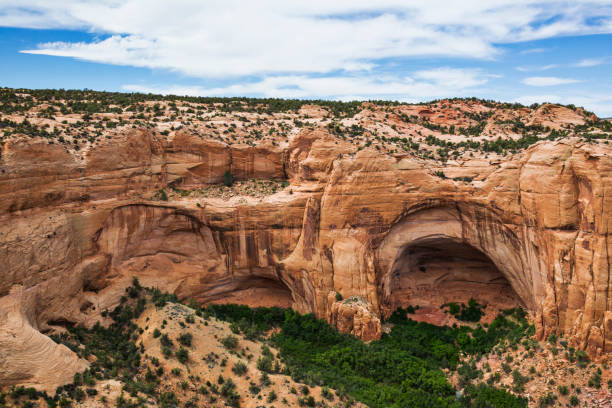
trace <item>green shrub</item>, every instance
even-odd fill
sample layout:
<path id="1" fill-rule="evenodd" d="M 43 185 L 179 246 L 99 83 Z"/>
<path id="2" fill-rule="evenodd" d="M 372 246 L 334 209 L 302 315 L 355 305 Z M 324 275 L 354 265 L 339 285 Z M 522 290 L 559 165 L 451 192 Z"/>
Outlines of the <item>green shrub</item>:
<path id="1" fill-rule="evenodd" d="M 167 194 L 164 189 L 160 189 L 156 195 L 159 200 L 164 201 L 168 201 L 168 198 Z"/>
<path id="2" fill-rule="evenodd" d="M 492 387 L 483 383 L 481 383 L 476 386 L 468 385 L 465 389 L 460 401 L 463 407 L 473 407 L 510 408 L 527 408 L 527 399 L 523 397 L 517 397 L 506 391 L 505 390 Z"/>
<path id="3" fill-rule="evenodd" d="M 165 392 L 160 394 L 160 405 L 162 408 L 166 408 L 177 407 L 178 405 L 178 400 L 176 396 L 173 392 Z"/>
<path id="4" fill-rule="evenodd" d="M 173 345 L 172 341 L 168 336 L 167 334 L 162 334 L 160 338 L 160 342 L 162 346 L 168 347 L 172 347 Z"/>
<path id="5" fill-rule="evenodd" d="M 226 170 L 223 176 L 223 181 L 225 186 L 230 187 L 233 185 L 233 176 L 230 170 Z"/>
<path id="6" fill-rule="evenodd" d="M 447 178 L 444 172 L 442 171 L 435 171 L 434 174 L 438 177 L 444 179 L 446 179 Z"/>
<path id="7" fill-rule="evenodd" d="M 240 376 L 244 375 L 247 371 L 247 366 L 241 361 L 237 361 L 232 368 L 232 370 L 236 375 Z"/>
<path id="8" fill-rule="evenodd" d="M 484 314 L 482 310 L 484 306 L 476 302 L 472 297 L 468 301 L 468 305 L 462 304 L 460 305 L 454 302 L 451 302 L 441 306 L 444 307 L 448 307 L 449 308 L 448 312 L 459 320 L 463 321 L 474 322 L 478 322 Z"/>
<path id="9" fill-rule="evenodd" d="M 544 407 L 552 405 L 554 405 L 556 398 L 552 393 L 549 392 L 539 397 L 538 403 L 540 407 Z"/>
<path id="10" fill-rule="evenodd" d="M 227 336 L 221 339 L 221 342 L 223 346 L 227 349 L 232 350 L 236 348 L 238 344 L 238 338 L 234 336 L 230 335 Z"/>
<path id="11" fill-rule="evenodd" d="M 314 407 L 316 406 L 316 402 L 313 396 L 309 396 L 307 397 L 299 398 L 298 400 L 298 404 L 301 406 Z"/>
<path id="12" fill-rule="evenodd" d="M 321 392 L 322 397 L 330 401 L 333 401 L 334 397 L 333 393 L 331 392 L 329 388 L 325 387 L 322 387 Z"/>
<path id="13" fill-rule="evenodd" d="M 262 386 L 263 387 L 267 387 L 271 385 L 271 381 L 267 373 L 263 372 L 265 373 L 262 373 L 260 381 Z"/>
<path id="14" fill-rule="evenodd" d="M 182 347 L 180 347 L 178 351 L 176 353 L 176 357 L 179 362 L 185 365 L 189 358 L 189 355 L 188 350 Z"/>
<path id="15" fill-rule="evenodd" d="M 257 368 L 261 371 L 263 371 L 268 373 L 272 372 L 273 365 L 273 361 L 271 357 L 269 356 L 264 356 L 262 355 L 257 361 Z"/>
<path id="16" fill-rule="evenodd" d="M 587 354 L 584 350 L 578 350 L 575 352 L 575 356 L 577 360 L 580 367 L 586 367 L 588 364 L 590 360 Z"/>
<path id="17" fill-rule="evenodd" d="M 62 408 L 66 408 L 71 407 L 71 402 L 70 400 L 65 397 L 67 396 L 61 395 L 59 399 L 59 406 Z"/>
<path id="18" fill-rule="evenodd" d="M 152 301 L 158 309 L 164 307 L 167 302 L 172 302 L 174 303 L 179 302 L 175 294 L 164 293 L 157 289 L 151 289 L 152 297 Z M 165 325 L 166 321 L 164 319 L 163 325 Z"/>
<path id="19" fill-rule="evenodd" d="M 277 395 L 274 390 L 271 390 L 268 394 L 267 402 L 270 403 L 274 402 L 277 398 Z"/>
<path id="20" fill-rule="evenodd" d="M 77 387 L 78 388 L 75 388 L 73 393 L 72 396 L 77 402 L 80 402 L 84 400 L 86 396 L 86 394 L 81 388 Z"/>
<path id="21" fill-rule="evenodd" d="M 180 343 L 185 346 L 190 347 L 191 347 L 193 337 L 191 333 L 182 333 L 178 338 L 179 343 Z"/>
<path id="22" fill-rule="evenodd" d="M 82 385 L 82 377 L 81 373 L 75 373 L 73 377 L 73 384 L 78 386 L 81 385 Z"/>
<path id="23" fill-rule="evenodd" d="M 524 385 L 529 381 L 529 378 L 520 374 L 520 372 L 516 369 L 512 372 L 513 378 L 513 386 L 512 390 L 516 393 L 519 394 L 523 393 L 525 389 Z"/>
<path id="24" fill-rule="evenodd" d="M 251 382 L 249 388 L 250 393 L 254 395 L 256 395 L 260 393 L 261 389 L 255 383 Z"/>
<path id="25" fill-rule="evenodd" d="M 221 394 L 225 397 L 228 404 L 233 407 L 239 407 L 239 402 L 240 398 L 239 394 L 235 391 L 236 387 L 234 383 L 231 378 L 225 381 L 221 389 Z"/>
<path id="26" fill-rule="evenodd" d="M 602 372 L 600 368 L 597 368 L 597 369 L 588 380 L 588 386 L 591 387 L 599 389 L 601 388 L 601 376 Z"/>
<path id="27" fill-rule="evenodd" d="M 476 368 L 475 362 L 471 361 L 473 362 L 463 364 L 458 367 L 457 371 L 459 378 L 459 384 L 463 387 L 468 384 L 473 380 L 482 377 L 482 372 Z"/>

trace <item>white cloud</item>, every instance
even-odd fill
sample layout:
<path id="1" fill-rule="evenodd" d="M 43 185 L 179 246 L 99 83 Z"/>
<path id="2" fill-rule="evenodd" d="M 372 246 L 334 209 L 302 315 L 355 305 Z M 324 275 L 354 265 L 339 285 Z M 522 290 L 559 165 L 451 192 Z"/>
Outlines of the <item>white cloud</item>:
<path id="1" fill-rule="evenodd" d="M 0 0 L 0 26 L 82 29 L 110 36 L 98 41 L 77 43 L 58 42 L 40 45 L 38 49 L 23 52 L 76 58 L 95 62 L 168 69 L 192 76 L 206 78 L 222 78 L 234 76 L 329 73 L 334 71 L 355 72 L 372 69 L 378 60 L 385 58 L 423 56 L 467 57 L 484 59 L 496 57 L 501 52 L 496 44 L 540 39 L 564 35 L 577 35 L 612 32 L 612 7 L 608 1 L 587 0 L 568 6 L 566 1 L 546 0 L 497 0 L 493 2 L 470 0 L 451 2 L 444 0 L 367 0 L 262 0 L 258 1 L 218 0 L 195 1 L 191 0 L 115 0 L 104 2 L 89 0 L 63 0 L 59 3 L 40 0 Z"/>
<path id="2" fill-rule="evenodd" d="M 530 48 L 532 49 L 528 49 L 521 51 L 521 54 L 525 54 L 542 53 L 548 51 L 550 51 L 546 48 Z"/>
<path id="3" fill-rule="evenodd" d="M 571 64 L 567 65 L 551 64 L 540 66 L 518 66 L 514 68 L 520 72 L 539 71 L 544 71 L 557 68 L 568 67 L 591 67 L 603 64 L 606 60 L 603 58 L 591 58 L 589 59 L 584 59 L 576 63 Z"/>
<path id="4" fill-rule="evenodd" d="M 439 86 L 455 89 L 463 89 L 472 87 L 486 83 L 487 81 L 486 77 L 478 70 L 458 69 L 446 67 L 436 68 L 436 69 L 417 71 L 414 76 L 419 79 L 427 80 Z"/>
<path id="5" fill-rule="evenodd" d="M 325 98 L 341 100 L 390 99 L 413 102 L 429 99 L 444 97 L 450 95 L 460 95 L 471 91 L 488 81 L 488 76 L 478 70 L 446 68 L 415 72 L 413 76 L 400 77 L 396 76 L 374 77 L 369 75 L 312 77 L 304 75 L 273 76 L 257 81 L 212 88 L 188 86 L 155 86 L 132 84 L 124 85 L 123 90 L 151 93 L 203 96 L 226 96 L 241 95 L 286 98 Z"/>
<path id="6" fill-rule="evenodd" d="M 516 70 L 523 72 L 534 71 L 543 71 L 553 69 L 559 67 L 559 65 L 557 64 L 548 64 L 548 65 L 532 67 L 528 67 L 522 66 L 516 67 Z"/>
<path id="7" fill-rule="evenodd" d="M 527 85 L 540 87 L 545 86 L 555 86 L 559 85 L 575 83 L 580 82 L 579 80 L 568 78 L 552 77 L 549 76 L 545 77 L 530 77 L 523 79 L 523 83 Z"/>
<path id="8" fill-rule="evenodd" d="M 591 67 L 603 64 L 604 60 L 603 58 L 594 58 L 590 59 L 584 59 L 575 64 L 576 67 Z"/>

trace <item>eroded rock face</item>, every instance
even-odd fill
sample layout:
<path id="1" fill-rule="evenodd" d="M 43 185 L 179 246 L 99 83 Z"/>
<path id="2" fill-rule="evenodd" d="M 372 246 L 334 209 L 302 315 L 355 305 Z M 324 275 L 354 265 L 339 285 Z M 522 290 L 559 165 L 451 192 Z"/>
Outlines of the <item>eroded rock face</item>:
<path id="1" fill-rule="evenodd" d="M 337 292 L 330 292 L 328 299 L 329 306 L 328 309 L 328 321 L 340 331 L 344 333 L 349 333 L 360 338 L 365 341 L 379 339 L 381 335 L 381 322 L 370 304 L 357 295 L 344 300 L 337 300 Z"/>
<path id="2" fill-rule="evenodd" d="M 0 254 L 4 268 L 0 276 L 0 349 L 9 351 L 0 370 L 0 384 L 27 383 L 50 389 L 71 378 L 85 363 L 41 334 L 65 322 L 95 324 L 103 310 L 113 308 L 132 278 L 199 302 L 239 302 L 257 306 L 284 305 L 325 318 L 340 329 L 368 340 L 380 337 L 380 321 L 399 305 L 419 304 L 435 309 L 441 302 L 465 301 L 472 296 L 494 308 L 521 305 L 529 311 L 540 336 L 563 331 L 575 346 L 587 349 L 594 356 L 612 351 L 612 311 L 610 278 L 612 210 L 612 150 L 607 144 L 584 144 L 575 139 L 541 142 L 504 163 L 448 161 L 443 170 L 447 176 L 478 176 L 478 181 L 468 182 L 437 177 L 428 162 L 405 155 L 388 156 L 371 149 L 360 150 L 331 136 L 323 129 L 301 131 L 287 147 L 228 147 L 193 134 L 179 134 L 170 142 L 148 131 L 136 129 L 93 148 L 79 161 L 56 147 L 35 140 L 9 141 L 2 147 L 0 182 Z M 229 201 L 187 197 L 163 201 L 155 192 L 169 184 L 188 190 L 221 180 L 228 169 L 238 178 L 287 178 L 291 185 L 261 201 L 238 197 Z M 36 362 L 43 355 L 49 367 L 64 367 L 53 377 Z M 335 292 L 356 302 L 336 301 Z M 506 294 L 501 302 L 492 294 L 501 290 Z"/>
<path id="3" fill-rule="evenodd" d="M 0 358 L 0 387 L 16 384 L 33 387 L 52 393 L 58 385 L 72 382 L 74 372 L 81 371 L 89 367 L 89 363 L 80 359 L 68 347 L 56 343 L 48 337 L 41 333 L 33 318 L 34 310 L 33 305 L 36 301 L 39 288 L 35 287 L 26 290 L 21 286 L 16 285 L 7 296 L 0 299 Z"/>

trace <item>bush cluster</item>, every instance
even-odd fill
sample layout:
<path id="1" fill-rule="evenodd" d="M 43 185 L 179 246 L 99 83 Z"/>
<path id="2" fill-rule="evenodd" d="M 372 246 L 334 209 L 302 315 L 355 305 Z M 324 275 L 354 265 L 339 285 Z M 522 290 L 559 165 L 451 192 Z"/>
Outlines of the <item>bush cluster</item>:
<path id="1" fill-rule="evenodd" d="M 384 334 L 381 339 L 367 344 L 352 336 L 339 333 L 328 324 L 312 315 L 302 315 L 293 311 L 261 308 L 255 309 L 233 305 L 215 305 L 210 312 L 221 318 L 234 323 L 246 319 L 254 326 L 264 330 L 277 326 L 281 328 L 280 332 L 272 336 L 271 342 L 280 350 L 279 354 L 285 364 L 285 369 L 296 381 L 336 388 L 372 407 L 459 407 L 463 406 L 526 407 L 526 400 L 487 384 L 471 385 L 471 380 L 479 378 L 478 374 L 471 376 L 462 399 L 457 400 L 455 388 L 448 382 L 442 368 L 457 369 L 460 353 L 479 354 L 488 352 L 503 339 L 517 344 L 523 336 L 532 334 L 534 328 L 525 320 L 525 313 L 519 309 L 506 311 L 498 316 L 488 329 L 480 327 L 476 329 L 441 327 L 409 320 L 405 310 L 394 313 L 390 319 L 395 324 L 390 333 Z M 271 358 L 264 354 L 258 363 L 258 367 L 264 371 L 270 370 Z M 301 405 L 308 406 L 311 401 L 305 396 L 300 399 Z"/>

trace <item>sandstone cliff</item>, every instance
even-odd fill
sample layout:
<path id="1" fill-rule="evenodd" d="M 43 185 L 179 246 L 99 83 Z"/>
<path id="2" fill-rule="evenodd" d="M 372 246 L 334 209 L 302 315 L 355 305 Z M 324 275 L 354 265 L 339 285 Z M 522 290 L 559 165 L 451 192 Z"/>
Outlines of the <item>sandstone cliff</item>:
<path id="1" fill-rule="evenodd" d="M 541 337 L 553 332 L 564 332 L 574 344 L 595 356 L 612 351 L 612 287 L 610 283 L 612 208 L 612 148 L 604 141 L 586 142 L 577 136 L 542 141 L 506 157 L 465 156 L 440 162 L 406 153 L 383 152 L 370 147 L 357 148 L 325 126 L 299 129 L 281 144 L 228 145 L 190 131 L 177 131 L 169 137 L 145 128 L 130 129 L 103 140 L 84 152 L 71 152 L 44 139 L 14 136 L 3 141 L 0 162 L 0 255 L 4 269 L 0 275 L 0 348 L 5 354 L 0 367 L 0 386 L 23 382 L 51 390 L 86 364 L 42 334 L 70 323 L 94 324 L 102 311 L 113 308 L 134 276 L 147 286 L 155 286 L 201 303 L 222 302 L 288 306 L 326 318 L 340 329 L 369 340 L 381 336 L 380 320 L 399 306 L 418 305 L 434 322 L 442 303 L 475 298 L 492 309 L 522 305 L 529 313 Z M 286 180 L 276 193 L 257 198 L 246 195 L 222 199 L 196 193 L 209 184 L 222 182 L 228 170 L 236 180 L 265 179 Z M 531 121 L 555 121 L 558 108 L 528 113 Z M 66 368 L 61 375 L 48 375 L 59 364 Z M 30 363 L 44 354 L 44 367 Z M 579 115 L 562 122 L 585 120 Z"/>

